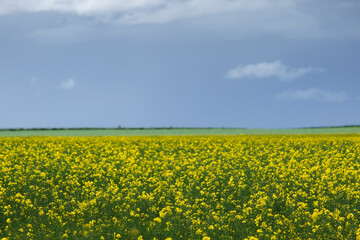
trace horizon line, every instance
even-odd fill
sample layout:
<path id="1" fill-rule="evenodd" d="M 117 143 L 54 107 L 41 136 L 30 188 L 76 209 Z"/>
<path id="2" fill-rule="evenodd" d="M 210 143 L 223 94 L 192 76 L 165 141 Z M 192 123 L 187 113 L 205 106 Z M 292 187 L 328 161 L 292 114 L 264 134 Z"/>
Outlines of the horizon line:
<path id="1" fill-rule="evenodd" d="M 160 130 L 183 129 L 242 129 L 246 130 L 253 129 L 304 129 L 327 128 L 343 128 L 360 127 L 360 123 L 359 125 L 346 125 L 324 126 L 317 126 L 301 127 L 279 128 L 259 128 L 237 127 L 175 127 L 171 126 L 167 127 L 115 127 L 49 127 L 21 128 L 23 127 L 15 128 L 0 128 L 0 131 L 31 131 L 54 130 Z"/>

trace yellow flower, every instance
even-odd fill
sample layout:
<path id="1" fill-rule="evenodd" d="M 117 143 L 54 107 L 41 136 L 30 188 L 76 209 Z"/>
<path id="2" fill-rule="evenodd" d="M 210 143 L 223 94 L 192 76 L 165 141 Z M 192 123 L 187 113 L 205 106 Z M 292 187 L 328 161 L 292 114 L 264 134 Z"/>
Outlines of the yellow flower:
<path id="1" fill-rule="evenodd" d="M 153 219 L 154 222 L 161 223 L 162 222 L 161 218 L 157 217 Z"/>
<path id="2" fill-rule="evenodd" d="M 57 238 L 55 229 L 62 229 L 63 238 L 91 238 L 95 233 L 103 239 L 142 238 L 142 230 L 149 236 L 157 236 L 161 233 L 180 233 L 173 239 L 184 238 L 209 240 L 206 231 L 215 239 L 224 239 L 224 232 L 231 238 L 236 231 L 243 235 L 252 232 L 257 235 L 246 238 L 286 239 L 290 235 L 295 239 L 305 235 L 312 239 L 326 239 L 332 236 L 339 239 L 348 238 L 356 230 L 356 240 L 360 240 L 357 202 L 360 198 L 359 188 L 360 164 L 358 160 L 360 153 L 360 135 L 289 135 L 283 136 L 267 135 L 238 136 L 94 137 L 58 137 L 0 138 L 0 202 L 3 217 L 6 222 L 0 235 L 18 239 Z M 333 221 L 337 222 L 339 227 L 332 228 Z M 303 234 L 298 229 L 305 229 Z"/>

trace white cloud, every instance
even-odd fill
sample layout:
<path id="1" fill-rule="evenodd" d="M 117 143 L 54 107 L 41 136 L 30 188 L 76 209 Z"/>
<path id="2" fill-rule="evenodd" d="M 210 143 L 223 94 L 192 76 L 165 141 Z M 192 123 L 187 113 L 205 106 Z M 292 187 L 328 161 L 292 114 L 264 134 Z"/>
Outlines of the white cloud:
<path id="1" fill-rule="evenodd" d="M 71 78 L 67 79 L 69 80 L 65 80 L 61 81 L 61 82 L 59 86 L 60 89 L 66 90 L 70 90 L 74 88 L 75 86 L 75 80 Z"/>
<path id="2" fill-rule="evenodd" d="M 281 100 L 285 100 L 306 101 L 314 101 L 329 102 L 338 103 L 343 102 L 349 100 L 349 97 L 345 91 L 332 91 L 324 90 L 316 88 L 309 88 L 311 89 L 303 90 L 288 90 L 276 95 L 276 99 Z"/>
<path id="3" fill-rule="evenodd" d="M 325 71 L 321 69 L 315 69 L 310 67 L 302 68 L 292 68 L 285 65 L 280 62 L 282 61 L 276 61 L 274 62 L 265 62 L 254 64 L 250 64 L 243 66 L 241 65 L 229 70 L 226 75 L 227 78 L 239 79 L 244 78 L 264 78 L 273 77 L 277 78 L 282 81 L 286 81 L 295 79 L 303 76 L 308 73 L 316 71 L 319 72 Z"/>

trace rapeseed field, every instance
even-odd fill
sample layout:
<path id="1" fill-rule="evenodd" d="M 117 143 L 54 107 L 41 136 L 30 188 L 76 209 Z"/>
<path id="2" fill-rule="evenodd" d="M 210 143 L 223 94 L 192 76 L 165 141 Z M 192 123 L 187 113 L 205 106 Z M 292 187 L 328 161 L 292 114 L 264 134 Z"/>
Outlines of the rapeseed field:
<path id="1" fill-rule="evenodd" d="M 289 135 L 285 136 L 202 136 L 152 137 L 42 137 L 0 138 L 0 239 L 145 239 L 155 240 L 198 239 L 202 240 L 229 239 L 360 239 L 360 135 Z"/>

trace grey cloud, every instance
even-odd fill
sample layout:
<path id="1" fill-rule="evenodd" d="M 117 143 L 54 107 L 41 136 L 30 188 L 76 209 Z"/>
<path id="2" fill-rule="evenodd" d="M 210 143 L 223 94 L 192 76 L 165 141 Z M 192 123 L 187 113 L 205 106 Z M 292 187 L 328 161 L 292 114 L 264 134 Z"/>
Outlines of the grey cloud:
<path id="1" fill-rule="evenodd" d="M 90 17 L 100 21 L 112 24 L 160 24 L 189 19 L 196 19 L 197 23 L 204 28 L 219 28 L 248 35 L 255 34 L 278 34 L 284 37 L 297 38 L 341 37 L 348 38 L 360 38 L 360 19 L 359 15 L 360 5 L 354 0 L 343 1 L 335 0 L 322 1 L 296 0 L 183 0 L 168 1 L 164 0 L 106 0 L 102 1 L 88 0 L 11 0 L 0 0 L 0 14 L 10 14 L 16 12 L 51 12 L 64 13 Z"/>
<path id="2" fill-rule="evenodd" d="M 348 94 L 344 91 L 332 91 L 324 90 L 316 88 L 309 88 L 311 89 L 303 90 L 288 90 L 276 95 L 276 99 L 281 100 L 303 101 L 316 101 L 327 102 L 338 103 L 343 102 L 349 100 L 349 98 Z"/>

